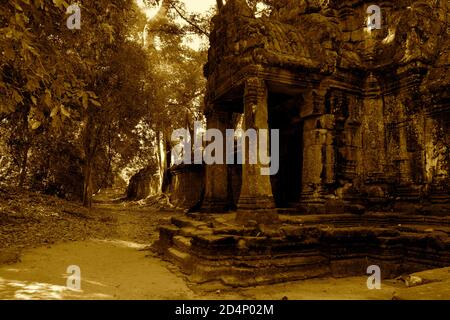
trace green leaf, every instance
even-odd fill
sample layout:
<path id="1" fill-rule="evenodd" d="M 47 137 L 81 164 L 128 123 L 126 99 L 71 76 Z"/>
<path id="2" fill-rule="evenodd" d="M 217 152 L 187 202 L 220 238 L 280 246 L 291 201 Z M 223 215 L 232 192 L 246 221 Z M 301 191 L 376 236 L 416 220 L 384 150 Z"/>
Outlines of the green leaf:
<path id="1" fill-rule="evenodd" d="M 14 2 L 15 8 L 20 11 L 23 11 L 22 7 L 16 2 Z"/>
<path id="2" fill-rule="evenodd" d="M 84 109 L 87 109 L 89 105 L 89 98 L 87 93 L 85 92 L 83 92 L 82 95 L 82 104 Z"/>
<path id="3" fill-rule="evenodd" d="M 90 102 L 94 105 L 98 107 L 102 106 L 101 105 L 101 103 L 96 100 L 92 99 L 90 99 Z"/>
<path id="4" fill-rule="evenodd" d="M 69 110 L 68 110 L 63 106 L 65 105 L 61 105 L 60 108 L 61 112 L 65 117 L 70 118 L 70 114 Z"/>
<path id="5" fill-rule="evenodd" d="M 87 92 L 87 93 L 91 98 L 96 99 L 99 97 L 94 93 L 96 92 L 88 91 Z"/>
<path id="6" fill-rule="evenodd" d="M 50 90 L 46 89 L 45 91 L 44 102 L 46 106 L 51 107 L 52 105 L 52 98 L 51 100 L 52 96 Z"/>
<path id="7" fill-rule="evenodd" d="M 15 90 L 13 90 L 13 100 L 18 104 L 22 102 L 23 100 L 22 96 Z"/>
<path id="8" fill-rule="evenodd" d="M 59 107 L 55 106 L 52 110 L 50 116 L 52 118 L 53 118 L 57 115 L 59 111 Z"/>
<path id="9" fill-rule="evenodd" d="M 33 120 L 31 125 L 31 129 L 34 130 L 38 129 L 41 125 L 42 124 L 41 121 L 37 121 Z"/>
<path id="10" fill-rule="evenodd" d="M 60 7 L 64 6 L 64 2 L 66 1 L 63 0 L 53 0 L 54 5 L 59 8 L 62 8 Z"/>

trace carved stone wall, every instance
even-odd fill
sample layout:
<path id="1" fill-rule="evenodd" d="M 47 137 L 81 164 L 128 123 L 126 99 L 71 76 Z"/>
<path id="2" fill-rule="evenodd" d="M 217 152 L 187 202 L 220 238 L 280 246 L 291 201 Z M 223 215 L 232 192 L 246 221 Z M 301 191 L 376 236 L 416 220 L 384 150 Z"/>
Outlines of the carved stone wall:
<path id="1" fill-rule="evenodd" d="M 269 178 L 259 174 L 259 165 L 244 165 L 238 170 L 229 166 L 226 170 L 211 166 L 207 167 L 206 189 L 218 196 L 209 198 L 204 207 L 206 211 L 232 199 L 231 208 L 238 204 L 238 211 L 224 214 L 193 213 L 182 218 L 173 218 L 170 225 L 161 227 L 159 239 L 155 246 L 163 256 L 178 265 L 191 281 L 202 283 L 212 281 L 234 286 L 248 286 L 325 276 L 363 276 L 370 265 L 380 265 L 386 278 L 394 278 L 402 274 L 432 268 L 449 266 L 450 260 L 450 69 L 449 0 L 386 0 L 378 2 L 382 13 L 382 29 L 367 30 L 367 9 L 374 1 L 358 0 L 277 0 L 269 17 L 255 18 L 244 0 L 228 0 L 213 21 L 209 59 L 204 71 L 208 79 L 206 112 L 242 113 L 245 128 L 260 128 L 280 129 L 280 163 L 283 167 L 278 174 Z M 213 119 L 208 125 L 220 125 Z"/>
<path id="2" fill-rule="evenodd" d="M 225 105 L 241 105 L 237 108 L 230 107 L 230 112 L 242 111 L 249 127 L 267 127 L 263 122 L 270 123 L 276 101 L 259 101 L 252 112 L 248 112 L 249 82 L 260 83 L 269 97 L 287 95 L 304 97 L 294 109 L 299 111 L 291 116 L 300 124 L 302 134 L 297 136 L 302 153 L 298 165 L 302 173 L 298 177 L 301 191 L 298 197 L 301 208 L 314 207 L 320 212 L 326 212 L 326 204 L 340 202 L 343 207 L 353 204 L 379 209 L 402 208 L 395 202 L 406 202 L 410 205 L 424 207 L 438 203 L 450 203 L 449 184 L 450 54 L 448 2 L 439 0 L 421 1 L 408 0 L 383 1 L 378 4 L 382 11 L 382 29 L 370 31 L 367 27 L 367 8 L 373 2 L 360 0 L 329 1 L 309 0 L 282 0 L 276 2 L 270 15 L 256 19 L 244 0 L 229 0 L 214 19 L 208 63 L 205 67 L 205 74 L 208 78 L 207 106 Z M 242 172 L 243 189 L 241 196 L 246 208 L 261 209 L 261 198 L 247 196 L 249 186 L 269 200 L 273 192 L 269 183 L 251 174 L 244 165 Z M 252 114 L 269 115 L 257 123 L 252 122 Z M 279 193 L 282 178 L 276 179 L 275 192 Z"/>

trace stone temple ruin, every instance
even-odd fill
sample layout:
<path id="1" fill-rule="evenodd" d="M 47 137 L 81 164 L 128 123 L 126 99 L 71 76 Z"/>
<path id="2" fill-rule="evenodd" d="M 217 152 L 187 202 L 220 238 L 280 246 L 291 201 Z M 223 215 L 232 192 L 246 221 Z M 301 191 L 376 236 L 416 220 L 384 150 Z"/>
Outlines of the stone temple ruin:
<path id="1" fill-rule="evenodd" d="M 229 0 L 212 21 L 210 57 L 204 71 L 208 81 L 205 113 L 208 127 L 220 129 L 235 128 L 237 120 L 243 115 L 244 129 L 280 129 L 280 170 L 276 176 L 261 176 L 259 165 L 210 165 L 206 167 L 204 198 L 199 212 L 172 219 L 171 224 L 160 227 L 160 237 L 155 246 L 163 256 L 177 264 L 195 282 L 219 281 L 226 285 L 241 286 L 325 276 L 365 275 L 368 265 L 379 265 L 384 278 L 393 277 L 405 272 L 450 266 L 450 69 L 449 4 L 447 0 L 390 0 L 377 3 L 382 11 L 382 29 L 367 29 L 367 9 L 374 1 L 354 0 L 276 0 L 270 16 L 256 17 L 244 0 Z"/>

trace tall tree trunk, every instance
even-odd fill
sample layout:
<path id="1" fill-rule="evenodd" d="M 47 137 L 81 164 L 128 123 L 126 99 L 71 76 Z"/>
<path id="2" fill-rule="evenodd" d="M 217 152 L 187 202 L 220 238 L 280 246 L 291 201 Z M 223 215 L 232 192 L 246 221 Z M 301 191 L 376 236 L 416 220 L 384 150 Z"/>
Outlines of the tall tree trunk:
<path id="1" fill-rule="evenodd" d="M 25 180 L 27 172 L 28 156 L 29 148 L 30 148 L 29 144 L 26 144 L 25 148 L 23 151 L 20 167 L 20 172 L 18 182 L 18 187 L 21 188 L 23 187 Z"/>
<path id="2" fill-rule="evenodd" d="M 162 192 L 164 193 L 168 191 L 171 181 L 170 170 L 172 152 L 171 147 L 171 142 L 170 138 L 167 133 L 165 133 L 163 142 L 165 145 L 165 159 L 163 175 L 162 186 Z"/>
<path id="3" fill-rule="evenodd" d="M 92 184 L 93 158 L 92 160 L 90 156 L 86 158 L 84 170 L 83 194 L 83 206 L 88 207 L 86 208 L 91 208 L 92 204 L 92 199 L 93 189 Z"/>
<path id="4" fill-rule="evenodd" d="M 28 160 L 28 155 L 31 145 L 32 138 L 33 132 L 29 131 L 28 119 L 28 115 L 30 108 L 27 104 L 27 107 L 21 112 L 20 116 L 20 120 L 21 124 L 19 127 L 21 131 L 23 144 L 22 149 L 20 153 L 21 154 L 20 158 L 19 171 L 18 188 L 22 188 L 25 182 L 27 172 Z"/>
<path id="5" fill-rule="evenodd" d="M 84 150 L 84 167 L 83 171 L 84 175 L 83 188 L 83 205 L 89 208 L 92 206 L 93 186 L 93 182 L 94 160 L 97 149 L 102 132 L 102 128 L 100 124 L 95 124 L 91 116 L 88 112 L 85 119 L 86 123 L 84 130 L 83 144 Z"/>
<path id="6" fill-rule="evenodd" d="M 170 141 L 167 136 L 165 127 L 162 131 L 157 134 L 157 154 L 159 174 L 159 187 L 157 192 L 162 193 L 166 192 L 168 187 L 170 183 L 169 169 L 170 165 L 171 152 L 170 145 Z"/>
<path id="7" fill-rule="evenodd" d="M 111 131 L 112 131 L 111 125 L 109 125 L 108 130 L 108 151 L 107 166 L 101 182 L 97 187 L 95 192 L 92 194 L 96 194 L 101 191 L 102 188 L 110 187 L 106 184 L 108 183 L 109 174 L 111 170 L 113 154 L 112 149 L 112 139 L 111 135 L 112 135 Z"/>
<path id="8" fill-rule="evenodd" d="M 161 134 L 159 131 L 156 136 L 157 142 L 157 150 L 156 154 L 158 162 L 158 173 L 159 179 L 158 184 L 158 193 L 162 193 L 162 189 L 163 171 L 163 158 L 164 158 L 163 154 L 161 138 Z"/>

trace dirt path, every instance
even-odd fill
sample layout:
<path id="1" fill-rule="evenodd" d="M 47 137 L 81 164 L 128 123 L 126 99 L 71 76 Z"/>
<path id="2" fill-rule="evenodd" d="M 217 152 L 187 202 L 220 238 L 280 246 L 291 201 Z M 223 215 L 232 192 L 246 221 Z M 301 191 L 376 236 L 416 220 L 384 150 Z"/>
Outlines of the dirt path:
<path id="1" fill-rule="evenodd" d="M 145 245 L 119 240 L 94 240 L 61 244 L 29 250 L 23 257 L 21 263 L 0 267 L 0 299 L 160 299 L 164 300 L 185 299 L 281 299 L 286 296 L 292 299 L 391 299 L 394 287 L 389 286 L 380 291 L 369 291 L 365 286 L 365 279 L 361 277 L 344 279 L 319 279 L 255 288 L 242 289 L 231 292 L 208 292 L 189 287 L 180 275 L 170 270 L 169 265 L 155 257 L 148 256 L 148 251 L 140 251 Z M 81 292 L 75 291 L 66 288 L 66 268 L 71 265 L 78 265 L 81 270 Z"/>
<path id="2" fill-rule="evenodd" d="M 392 299 L 393 287 L 389 286 L 380 291 L 369 291 L 365 286 L 365 278 L 329 279 L 318 279 L 256 288 L 240 289 L 233 292 L 210 292 L 190 287 L 177 272 L 166 263 L 157 258 L 148 255 L 148 251 L 142 250 L 146 245 L 120 240 L 93 240 L 61 244 L 29 250 L 23 257 L 21 263 L 0 267 L 0 299 L 160 299 L 164 300 L 185 299 L 281 299 L 285 296 L 294 299 Z M 66 287 L 66 268 L 71 265 L 78 265 L 81 271 L 81 292 L 70 290 Z"/>
<path id="3" fill-rule="evenodd" d="M 96 226 L 97 235 L 86 240 L 50 243 L 36 248 L 32 247 L 23 250 L 18 263 L 0 265 L 0 299 L 158 299 L 167 300 L 182 299 L 219 298 L 216 294 L 204 293 L 203 289 L 196 293 L 190 288 L 181 275 L 169 264 L 156 257 L 148 248 L 158 237 L 158 225 L 181 213 L 173 211 L 163 211 L 122 202 L 113 203 L 107 199 L 100 200 L 90 213 L 104 223 L 100 226 Z M 79 266 L 81 273 L 81 291 L 71 290 L 66 286 L 69 266 Z M 233 293 L 228 298 L 238 298 Z M 67 241 L 64 237 L 61 241 Z"/>
<path id="4" fill-rule="evenodd" d="M 94 209 L 96 214 L 105 216 L 103 228 L 109 229 L 99 232 L 99 239 L 93 238 L 88 240 L 53 244 L 42 247 L 24 250 L 19 263 L 0 266 L 0 299 L 158 299 L 171 299 L 194 298 L 194 293 L 187 286 L 181 278 L 170 272 L 158 258 L 150 256 L 150 252 L 146 249 L 157 237 L 157 225 L 178 213 L 172 212 L 162 212 L 143 207 L 131 206 L 126 203 L 117 203 L 106 202 L 97 204 Z M 82 286 L 80 292 L 70 290 L 66 287 L 67 277 L 67 268 L 72 265 L 80 266 Z"/>

